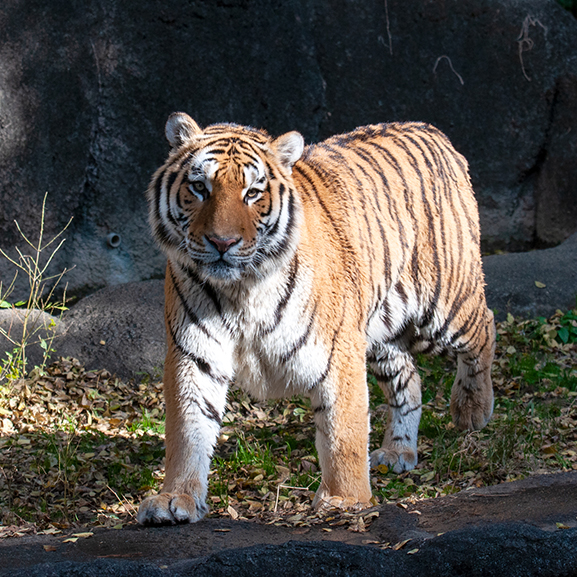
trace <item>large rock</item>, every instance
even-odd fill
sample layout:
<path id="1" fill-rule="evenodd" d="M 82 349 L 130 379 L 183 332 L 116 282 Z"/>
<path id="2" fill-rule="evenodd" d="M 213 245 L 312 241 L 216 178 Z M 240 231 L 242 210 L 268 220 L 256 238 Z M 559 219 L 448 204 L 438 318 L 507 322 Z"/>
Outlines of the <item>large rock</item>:
<path id="1" fill-rule="evenodd" d="M 276 134 L 297 128 L 312 142 L 365 123 L 395 120 L 424 120 L 440 126 L 470 161 L 472 178 L 480 202 L 484 248 L 518 249 L 553 245 L 567 238 L 577 227 L 577 75 L 577 21 L 553 0 L 447 0 L 443 2 L 383 0 L 288 0 L 277 4 L 262 0 L 116 2 L 112 0 L 88 0 L 84 2 L 21 0 L 0 6 L 0 247 L 9 248 L 20 239 L 12 219 L 16 219 L 31 236 L 39 228 L 41 197 L 49 191 L 46 232 L 53 235 L 74 215 L 67 241 L 54 260 L 54 270 L 75 266 L 66 277 L 73 293 L 161 275 L 165 262 L 149 237 L 144 194 L 151 173 L 167 154 L 162 129 L 169 112 L 185 110 L 204 125 L 221 120 L 257 125 Z M 0 278 L 12 278 L 7 263 L 0 264 Z"/>
<path id="2" fill-rule="evenodd" d="M 488 306 L 495 311 L 497 320 L 505 320 L 507 313 L 525 317 L 550 316 L 558 309 L 566 311 L 577 307 L 577 232 L 561 245 L 550 249 L 500 255 L 493 255 L 483 258 L 483 264 L 487 286 L 485 290 Z"/>
<path id="3" fill-rule="evenodd" d="M 333 522 L 331 527 L 315 525 L 300 527 L 209 517 L 197 523 L 166 527 L 144 528 L 130 524 L 121 529 L 90 528 L 92 537 L 71 542 L 62 535 L 39 534 L 0 540 L 0 574 L 16 577 L 99 576 L 117 577 L 238 576 L 256 577 L 265 576 L 369 576 L 454 577 L 458 576 L 559 577 L 577 575 L 577 531 L 575 517 L 577 513 L 577 472 L 536 476 L 495 486 L 477 488 L 400 507 L 393 502 L 378 506 L 379 517 L 366 525 L 366 532 L 353 532 Z"/>
<path id="4" fill-rule="evenodd" d="M 139 379 L 146 375 L 150 375 L 154 378 L 162 378 L 164 358 L 166 352 L 163 310 L 164 298 L 163 281 L 154 280 L 137 283 L 129 283 L 101 290 L 83 299 L 64 316 L 62 323 L 64 335 L 54 343 L 58 356 L 70 356 L 78 359 L 89 369 L 106 369 L 122 378 L 134 378 Z"/>

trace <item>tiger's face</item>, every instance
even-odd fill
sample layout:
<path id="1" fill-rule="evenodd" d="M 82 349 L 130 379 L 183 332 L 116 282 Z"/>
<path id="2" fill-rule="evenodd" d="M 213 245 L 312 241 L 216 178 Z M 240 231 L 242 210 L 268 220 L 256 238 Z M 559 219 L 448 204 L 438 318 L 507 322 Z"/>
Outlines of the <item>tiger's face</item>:
<path id="1" fill-rule="evenodd" d="M 172 148 L 168 161 L 155 175 L 149 189 L 150 217 L 155 235 L 169 256 L 186 266 L 193 265 L 201 277 L 224 281 L 237 281 L 251 273 L 258 274 L 262 264 L 281 255 L 283 250 L 296 241 L 300 204 L 291 179 L 292 167 L 302 154 L 304 145 L 302 137 L 297 131 L 286 134 L 273 141 L 265 132 L 234 125 L 213 125 L 202 131 L 190 117 L 180 112 L 170 116 L 166 126 L 166 136 Z"/>

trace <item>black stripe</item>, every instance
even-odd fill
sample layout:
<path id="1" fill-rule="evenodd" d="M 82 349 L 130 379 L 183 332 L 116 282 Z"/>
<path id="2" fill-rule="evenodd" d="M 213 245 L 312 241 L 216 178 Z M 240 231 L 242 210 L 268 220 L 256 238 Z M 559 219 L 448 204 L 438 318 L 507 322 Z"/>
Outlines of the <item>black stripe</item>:
<path id="1" fill-rule="evenodd" d="M 203 398 L 205 407 L 204 411 L 201 406 L 202 413 L 208 418 L 216 422 L 217 424 L 221 425 L 221 416 L 213 405 L 205 398 Z"/>
<path id="2" fill-rule="evenodd" d="M 206 361 L 186 350 L 178 341 L 171 322 L 167 319 L 167 325 L 172 341 L 182 355 L 190 362 L 196 365 L 200 371 L 206 375 L 215 382 L 221 385 L 226 385 L 229 381 L 227 377 L 215 374 L 212 370 L 209 363 Z"/>
<path id="3" fill-rule="evenodd" d="M 358 215 L 355 201 L 351 197 L 351 192 L 350 187 L 339 182 L 337 186 L 331 186 L 334 192 L 338 191 L 343 195 L 348 194 L 350 200 L 349 207 L 352 211 L 351 216 L 354 218 L 348 223 L 351 227 L 353 223 L 357 223 L 358 234 L 361 245 L 361 250 L 366 250 L 368 254 L 365 260 L 369 268 L 369 277 L 371 281 L 375 278 L 373 273 L 374 253 L 371 249 L 374 246 L 372 228 L 369 222 L 365 192 L 367 188 L 359 178 L 357 174 L 357 170 L 361 172 L 366 179 L 368 176 L 365 169 L 357 163 L 353 163 L 356 170 L 350 164 L 348 159 L 336 148 L 332 148 L 326 147 L 333 160 L 341 167 L 341 170 L 347 170 L 349 176 L 356 184 L 355 190 L 356 198 L 360 201 L 361 215 L 365 222 L 366 228 L 361 227 L 361 219 Z M 331 177 L 327 173 L 326 177 Z M 365 240 L 365 233 L 367 237 Z"/>
<path id="4" fill-rule="evenodd" d="M 260 217 L 261 219 L 270 216 L 273 206 L 273 202 L 270 182 L 267 182 L 264 192 L 267 199 L 269 204 L 268 207 L 264 212 L 260 213 Z"/>
<path id="5" fill-rule="evenodd" d="M 336 344 L 337 338 L 341 330 L 344 323 L 345 317 L 345 313 L 343 310 L 343 315 L 340 323 L 334 334 L 330 353 L 326 368 L 318 379 L 312 384 L 311 388 L 314 388 L 320 385 L 327 377 L 330 371 L 332 365 L 332 361 Z"/>
<path id="6" fill-rule="evenodd" d="M 473 312 L 456 332 L 451 337 L 450 342 L 454 347 L 454 343 L 462 336 L 468 333 L 472 326 L 475 326 L 473 334 L 468 336 L 467 342 L 457 348 L 462 349 L 464 346 L 472 350 L 477 349 L 480 349 L 474 352 L 480 353 L 488 344 L 488 339 L 486 335 L 487 327 L 485 323 L 483 323 L 483 319 L 479 319 L 479 308 L 474 306 Z M 478 347 L 478 340 L 482 332 L 485 332 L 485 340 L 481 348 Z"/>
<path id="7" fill-rule="evenodd" d="M 285 363 L 293 357 L 305 344 L 309 337 L 315 322 L 316 318 L 317 303 L 316 302 L 312 312 L 306 329 L 304 333 L 296 342 L 288 352 L 284 354 L 280 358 L 281 363 Z"/>
<path id="8" fill-rule="evenodd" d="M 322 176 L 322 170 L 320 173 L 317 165 L 299 165 L 298 175 L 309 185 L 310 192 L 314 193 L 316 200 L 322 209 L 326 216 L 328 221 L 332 227 L 338 240 L 338 246 L 341 247 L 341 253 L 346 270 L 353 286 L 359 288 L 355 292 L 357 295 L 358 303 L 359 323 L 365 314 L 361 289 L 362 285 L 359 267 L 355 257 L 356 252 L 354 249 L 346 232 L 348 226 L 346 222 L 339 222 L 340 219 L 336 218 L 328 208 L 322 198 L 312 178 L 304 172 L 304 168 L 317 176 L 324 183 Z"/>
<path id="9" fill-rule="evenodd" d="M 189 321 L 202 331 L 206 335 L 217 343 L 220 344 L 219 342 L 208 330 L 201 322 L 197 315 L 191 309 L 180 288 L 177 280 L 174 276 L 172 269 L 172 267 L 169 262 L 169 268 L 168 266 L 171 281 L 174 288 L 184 309 Z"/>
<path id="10" fill-rule="evenodd" d="M 436 341 L 444 337 L 450 325 L 466 301 L 472 296 L 471 291 L 469 286 L 466 286 L 466 280 L 467 274 L 465 273 L 462 278 L 453 299 L 452 305 L 448 315 L 446 316 L 444 324 L 435 333 L 432 338 L 432 340 Z"/>
<path id="11" fill-rule="evenodd" d="M 418 160 L 403 140 L 395 137 L 394 142 L 398 146 L 404 151 L 413 169 L 419 178 L 420 184 L 422 202 L 427 218 L 427 230 L 429 238 L 429 247 L 432 251 L 434 268 L 436 273 L 435 286 L 432 302 L 433 308 L 436 308 L 436 303 L 438 302 L 442 286 L 438 248 L 438 242 L 435 231 L 435 224 L 427 193 L 427 188 L 424 184 L 423 175 L 419 167 Z M 420 149 L 422 158 L 426 158 L 422 149 Z M 431 192 L 435 194 L 435 186 Z M 418 294 L 420 295 L 421 291 L 419 286 Z M 438 200 L 435 204 L 438 206 Z"/>
<path id="12" fill-rule="evenodd" d="M 171 190 L 173 185 L 176 180 L 182 173 L 175 171 L 170 174 L 167 179 L 166 184 L 166 196 L 167 212 L 168 218 L 171 223 L 175 228 L 179 229 L 180 225 L 173 215 L 170 204 L 171 196 Z"/>
<path id="13" fill-rule="evenodd" d="M 203 281 L 193 269 L 188 267 L 183 270 L 191 280 L 193 282 L 199 286 L 212 303 L 219 316 L 222 316 L 222 307 L 220 301 L 216 292 L 212 286 L 208 281 Z"/>
<path id="14" fill-rule="evenodd" d="M 160 244 L 166 246 L 175 246 L 176 244 L 173 240 L 169 232 L 165 226 L 160 213 L 160 204 L 162 189 L 162 181 L 165 173 L 163 172 L 158 174 L 152 185 L 154 192 L 154 235 Z"/>
<path id="15" fill-rule="evenodd" d="M 268 172 L 268 179 L 271 181 L 276 180 L 277 178 L 274 173 L 273 169 L 269 162 L 265 160 L 264 162 Z"/>
<path id="16" fill-rule="evenodd" d="M 284 310 L 288 303 L 296 285 L 296 281 L 299 263 L 298 260 L 298 254 L 295 255 L 291 262 L 289 271 L 288 280 L 285 291 L 278 303 L 275 311 L 273 323 L 261 331 L 261 336 L 265 336 L 273 332 L 280 323 Z"/>
<path id="17" fill-rule="evenodd" d="M 392 216 L 391 211 L 388 184 L 384 175 L 382 172 L 382 168 L 375 158 L 360 149 L 355 149 L 355 154 L 365 161 L 374 172 L 381 177 L 381 181 L 383 188 L 379 189 L 373 177 L 363 170 L 363 172 L 372 184 L 375 194 L 369 196 L 369 202 L 374 199 L 376 206 L 376 211 L 377 215 L 376 222 L 378 227 L 383 249 L 383 265 L 384 269 L 383 274 L 387 286 L 391 284 L 390 252 L 388 240 L 382 224 L 383 213 L 380 202 L 379 193 L 383 193 L 384 198 L 386 198 L 390 217 L 392 222 L 394 220 Z M 401 234 L 403 233 L 402 228 L 402 223 L 398 222 Z M 401 237 L 402 246 L 405 238 Z M 356 166 L 361 167 L 355 163 Z"/>
<path id="18" fill-rule="evenodd" d="M 283 254 L 287 249 L 293 237 L 294 230 L 296 229 L 295 208 L 295 203 L 293 190 L 289 188 L 288 205 L 288 217 L 286 227 L 281 237 L 275 238 L 280 226 L 280 216 L 283 210 L 282 205 L 279 212 L 279 216 L 270 229 L 266 231 L 266 236 L 277 242 L 274 243 L 278 246 L 271 247 L 265 246 L 262 249 L 262 254 L 274 258 L 276 258 Z"/>
<path id="19" fill-rule="evenodd" d="M 383 197 L 387 202 L 387 206 L 390 222 L 396 222 L 399 228 L 399 238 L 403 252 L 402 257 L 404 263 L 405 254 L 409 248 L 402 220 L 398 216 L 398 210 L 394 197 L 390 194 L 391 188 L 384 172 L 383 168 L 373 155 L 363 149 L 360 149 L 355 152 L 369 163 L 371 158 L 375 165 L 375 172 L 381 178 L 382 188 L 379 190 L 383 193 Z M 380 213 L 383 214 L 379 201 L 379 196 L 377 195 L 376 197 Z M 390 270 L 389 273 L 389 279 L 388 283 L 390 284 Z"/>

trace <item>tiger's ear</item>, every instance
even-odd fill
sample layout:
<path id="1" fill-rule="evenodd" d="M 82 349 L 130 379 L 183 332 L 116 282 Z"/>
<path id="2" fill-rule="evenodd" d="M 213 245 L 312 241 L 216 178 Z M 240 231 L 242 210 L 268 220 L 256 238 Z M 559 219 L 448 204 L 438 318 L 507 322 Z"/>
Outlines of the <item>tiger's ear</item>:
<path id="1" fill-rule="evenodd" d="M 292 131 L 281 136 L 272 142 L 272 147 L 281 163 L 288 171 L 290 173 L 294 164 L 299 160 L 302 155 L 304 148 L 304 140 L 300 132 Z"/>
<path id="2" fill-rule="evenodd" d="M 193 138 L 197 134 L 201 132 L 201 130 L 197 123 L 189 116 L 185 113 L 179 112 L 175 112 L 170 115 L 166 123 L 165 130 L 166 137 L 172 148 L 177 148 Z"/>

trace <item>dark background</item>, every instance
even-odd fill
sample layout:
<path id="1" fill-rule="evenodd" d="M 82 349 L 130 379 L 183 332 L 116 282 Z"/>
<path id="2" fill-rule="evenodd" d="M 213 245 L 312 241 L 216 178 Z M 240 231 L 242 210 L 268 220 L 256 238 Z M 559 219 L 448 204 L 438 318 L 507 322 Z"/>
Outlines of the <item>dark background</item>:
<path id="1" fill-rule="evenodd" d="M 12 253 L 15 242 L 22 246 L 14 219 L 32 236 L 38 231 L 42 198 L 48 191 L 46 231 L 54 235 L 73 215 L 74 219 L 51 270 L 75 266 L 66 276 L 72 293 L 83 294 L 105 285 L 162 276 L 164 260 L 150 238 L 144 194 L 151 174 L 165 159 L 164 124 L 169 113 L 181 109 L 203 125 L 227 120 L 262 127 L 275 135 L 297 129 L 310 143 L 367 123 L 410 120 L 428 121 L 443 129 L 468 160 L 480 208 L 484 251 L 514 251 L 555 246 L 577 230 L 577 20 L 554 0 L 287 0 L 143 0 L 137 3 L 114 0 L 63 1 L 5 0 L 0 7 L 0 247 Z M 13 268 L 1 260 L 0 280 L 11 281 Z M 110 233 L 120 234 L 121 246 L 111 249 L 105 240 Z"/>

